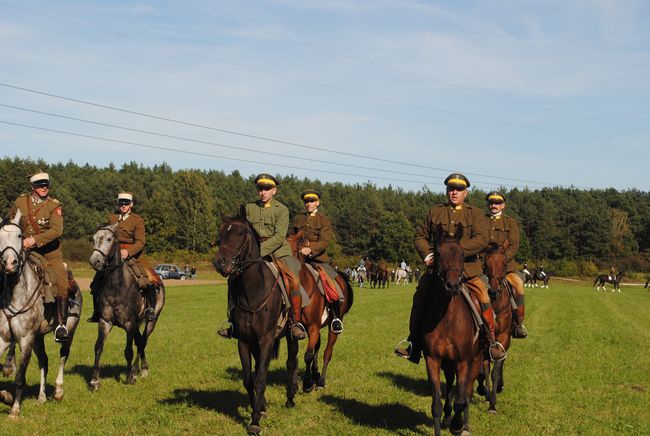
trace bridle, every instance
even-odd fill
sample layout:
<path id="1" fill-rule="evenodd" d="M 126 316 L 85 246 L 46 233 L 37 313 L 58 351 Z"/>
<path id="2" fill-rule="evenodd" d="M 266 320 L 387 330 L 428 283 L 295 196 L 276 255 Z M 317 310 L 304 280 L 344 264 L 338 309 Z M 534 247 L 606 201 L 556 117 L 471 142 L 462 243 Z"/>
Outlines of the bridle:
<path id="1" fill-rule="evenodd" d="M 93 253 L 98 252 L 102 256 L 103 260 L 101 271 L 105 271 L 109 267 L 111 267 L 111 259 L 115 259 L 115 263 L 111 269 L 115 269 L 122 264 L 118 251 L 116 248 L 119 244 L 118 245 L 118 240 L 117 233 L 108 226 L 97 229 L 100 231 L 104 230 L 110 232 L 114 238 L 114 241 L 106 253 L 99 248 L 93 248 Z"/>
<path id="2" fill-rule="evenodd" d="M 20 237 L 20 251 L 16 250 L 13 246 L 8 246 L 0 251 L 0 258 L 3 258 L 5 253 L 8 251 L 13 251 L 18 259 L 18 264 L 16 269 L 16 273 L 20 272 L 26 261 L 27 257 L 23 248 L 23 237 L 22 232 L 19 225 L 15 224 L 12 222 L 6 222 L 0 226 L 0 231 L 5 229 L 5 227 L 10 226 L 16 227 L 19 231 Z M 1 268 L 4 269 L 4 264 Z"/>
<path id="3" fill-rule="evenodd" d="M 232 272 L 228 275 L 232 280 L 242 274 L 247 268 L 254 264 L 259 263 L 263 260 L 261 258 L 250 260 L 245 260 L 248 256 L 250 252 L 250 247 L 252 240 L 252 233 L 246 228 L 246 237 L 237 249 L 234 250 L 225 245 L 221 245 L 219 249 L 232 254 L 231 264 L 232 266 Z M 226 232 L 230 231 L 233 225 L 234 224 L 229 224 Z"/>

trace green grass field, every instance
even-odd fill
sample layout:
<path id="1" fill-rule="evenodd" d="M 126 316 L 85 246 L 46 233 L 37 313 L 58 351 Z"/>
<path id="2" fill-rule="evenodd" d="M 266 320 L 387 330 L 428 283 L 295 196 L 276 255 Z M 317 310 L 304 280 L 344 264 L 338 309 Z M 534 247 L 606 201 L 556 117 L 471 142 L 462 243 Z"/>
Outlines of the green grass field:
<path id="1" fill-rule="evenodd" d="M 650 321 L 648 314 L 650 291 L 626 286 L 621 294 L 597 292 L 588 286 L 552 281 L 550 289 L 527 289 L 527 325 L 530 335 L 528 339 L 514 341 L 506 365 L 504 393 L 499 397 L 498 415 L 488 415 L 486 404 L 476 394 L 471 405 L 470 423 L 474 434 L 650 434 Z M 36 398 L 38 378 L 37 361 L 33 356 L 28 373 L 28 388 L 23 402 L 22 415 L 17 421 L 5 419 L 2 427 L 5 434 L 179 434 L 244 434 L 251 415 L 242 381 L 235 341 L 220 340 L 215 333 L 225 313 L 225 285 L 215 286 L 181 286 L 168 288 L 167 305 L 149 345 L 150 376 L 131 386 L 125 385 L 124 334 L 119 328 L 111 332 L 103 356 L 103 385 L 97 393 L 88 390 L 96 331 L 94 324 L 81 323 L 67 368 L 64 401 L 37 405 Z M 428 434 L 432 432 L 431 401 L 424 364 L 416 366 L 393 356 L 392 348 L 405 335 L 413 285 L 386 290 L 356 289 L 354 308 L 345 319 L 345 330 L 336 346 L 326 389 L 296 396 L 296 409 L 284 409 L 286 345 L 281 346 L 280 358 L 271 364 L 267 395 L 270 416 L 262 422 L 264 434 Z M 51 395 L 58 362 L 58 349 L 50 335 L 47 342 L 50 358 L 49 395 Z M 8 380 L 2 381 L 2 388 L 14 390 Z M 301 344 L 300 373 L 304 372 Z M 84 320 L 92 307 L 84 307 Z M 6 414 L 10 408 L 1 405 L 0 410 Z"/>

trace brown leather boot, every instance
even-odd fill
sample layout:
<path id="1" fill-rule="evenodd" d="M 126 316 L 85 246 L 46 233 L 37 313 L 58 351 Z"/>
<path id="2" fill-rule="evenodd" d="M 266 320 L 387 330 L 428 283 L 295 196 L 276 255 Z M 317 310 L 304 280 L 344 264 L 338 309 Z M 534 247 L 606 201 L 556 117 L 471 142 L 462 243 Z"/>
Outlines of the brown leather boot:
<path id="1" fill-rule="evenodd" d="M 516 324 L 512 334 L 513 338 L 527 338 L 528 334 L 527 330 L 523 324 L 524 318 L 525 309 L 523 304 L 517 307 L 516 312 Z"/>
<path id="2" fill-rule="evenodd" d="M 58 324 L 56 328 L 54 333 L 56 342 L 66 342 L 70 339 L 68 330 L 66 326 L 67 316 L 67 297 L 63 296 L 58 296 L 55 298 L 56 302 L 56 316 Z"/>
<path id="3" fill-rule="evenodd" d="M 299 340 L 305 339 L 308 336 L 304 327 L 300 322 L 302 311 L 301 305 L 302 299 L 299 291 L 292 291 L 291 300 L 290 298 L 291 304 L 293 322 L 290 326 L 290 332 L 294 339 Z"/>
<path id="4" fill-rule="evenodd" d="M 489 330 L 489 337 L 490 345 L 488 353 L 489 353 L 491 359 L 495 361 L 505 359 L 507 354 L 505 349 L 500 342 L 496 341 L 494 312 L 491 304 L 488 308 L 483 311 L 482 317 L 487 326 Z"/>

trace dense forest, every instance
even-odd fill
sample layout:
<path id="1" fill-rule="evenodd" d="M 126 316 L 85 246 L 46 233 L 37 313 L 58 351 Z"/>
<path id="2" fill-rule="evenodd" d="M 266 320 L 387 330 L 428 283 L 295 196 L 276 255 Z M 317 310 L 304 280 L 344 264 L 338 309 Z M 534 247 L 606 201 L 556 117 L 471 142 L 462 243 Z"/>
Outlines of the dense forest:
<path id="1" fill-rule="evenodd" d="M 207 259 L 217 237 L 218 229 L 223 217 L 235 213 L 239 205 L 256 199 L 256 191 L 252 182 L 254 175 L 245 177 L 237 172 L 186 170 L 174 171 L 166 164 L 149 168 L 133 162 L 117 168 L 113 165 L 103 168 L 72 163 L 56 164 L 17 158 L 2 158 L 0 162 L 0 198 L 3 215 L 7 213 L 11 203 L 18 195 L 30 191 L 28 176 L 40 170 L 49 172 L 52 180 L 51 195 L 62 202 L 64 214 L 64 251 L 68 258 L 79 260 L 90 250 L 89 238 L 114 208 L 117 193 L 122 190 L 133 191 L 135 199 L 134 210 L 144 217 L 147 227 L 147 252 L 157 258 L 179 259 L 184 255 L 197 259 Z M 517 261 L 535 264 L 544 261 L 547 268 L 560 275 L 590 275 L 614 263 L 620 270 L 643 272 L 650 270 L 650 193 L 646 191 L 584 190 L 569 188 L 544 188 L 540 189 L 502 189 L 508 199 L 506 213 L 517 218 L 521 227 L 522 239 Z M 333 259 L 339 265 L 353 265 L 362 255 L 397 263 L 405 258 L 410 264 L 419 261 L 413 245 L 414 227 L 425 215 L 429 206 L 444 202 L 443 184 L 423 188 L 416 192 L 367 184 L 322 183 L 316 180 L 277 176 L 281 183 L 276 198 L 288 206 L 292 217 L 304 209 L 299 193 L 309 187 L 321 192 L 321 210 L 332 220 L 337 240 L 330 248 Z M 468 197 L 468 203 L 485 208 L 484 192 L 472 189 Z"/>

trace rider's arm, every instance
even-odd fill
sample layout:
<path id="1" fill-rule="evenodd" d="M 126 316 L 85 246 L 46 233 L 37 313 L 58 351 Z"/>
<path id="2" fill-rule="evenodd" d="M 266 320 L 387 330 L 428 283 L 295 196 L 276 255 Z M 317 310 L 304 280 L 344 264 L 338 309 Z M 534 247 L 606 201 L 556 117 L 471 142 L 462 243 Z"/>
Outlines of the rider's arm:
<path id="1" fill-rule="evenodd" d="M 134 225 L 133 234 L 134 242 L 126 248 L 128 252 L 129 257 L 132 257 L 143 250 L 146 242 L 145 229 L 144 221 L 140 218 L 141 219 L 134 219 Z"/>
<path id="2" fill-rule="evenodd" d="M 508 235 L 509 246 L 505 253 L 506 259 L 508 263 L 513 259 L 517 252 L 520 244 L 520 234 L 519 227 L 515 219 L 513 217 L 511 220 L 512 225 L 509 230 Z"/>
<path id="3" fill-rule="evenodd" d="M 430 254 L 432 256 L 434 251 L 432 230 L 433 226 L 432 207 L 428 212 L 426 218 L 420 223 L 416 229 L 414 240 L 415 247 L 422 259 L 425 261 Z"/>
<path id="4" fill-rule="evenodd" d="M 311 248 L 313 257 L 316 258 L 325 252 L 333 235 L 332 227 L 328 219 L 322 216 L 320 221 L 321 225 L 318 241 L 310 242 L 309 247 Z"/>

